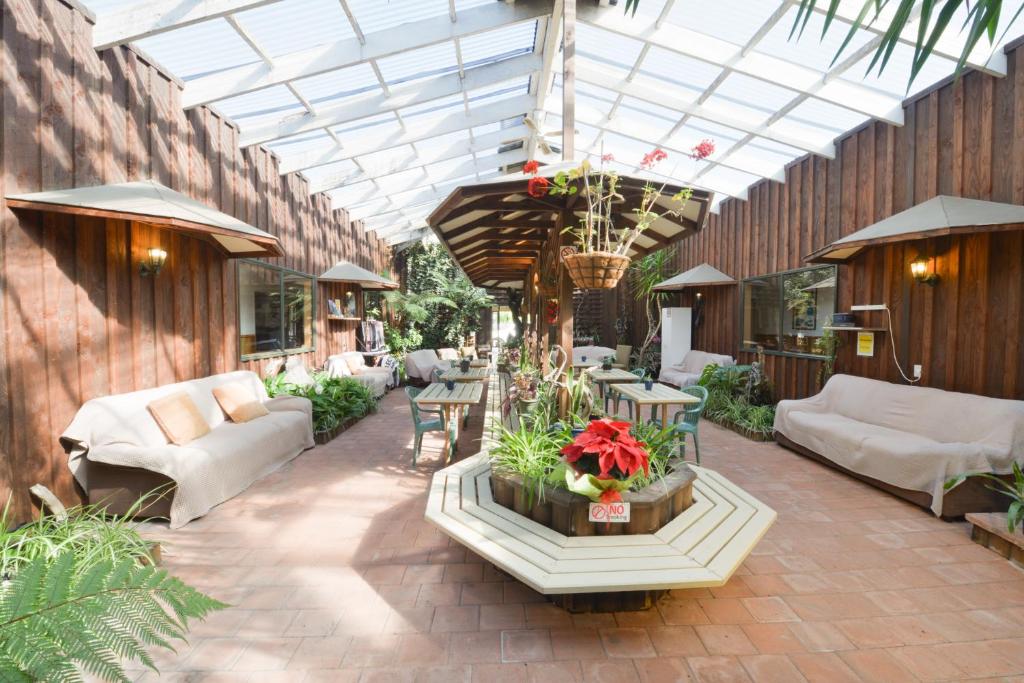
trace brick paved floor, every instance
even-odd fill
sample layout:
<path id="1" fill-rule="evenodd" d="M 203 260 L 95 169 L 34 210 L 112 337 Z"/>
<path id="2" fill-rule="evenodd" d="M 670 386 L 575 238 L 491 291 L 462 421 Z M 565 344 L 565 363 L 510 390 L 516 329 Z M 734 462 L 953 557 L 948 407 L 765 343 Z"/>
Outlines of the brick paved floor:
<path id="1" fill-rule="evenodd" d="M 649 612 L 572 616 L 552 606 L 532 590 L 504 576 L 426 524 L 422 516 L 431 472 L 437 468 L 441 439 L 429 436 L 419 468 L 410 468 L 412 432 L 406 397 L 393 391 L 374 414 L 325 447 L 319 447 L 182 530 L 150 529 L 165 542 L 166 567 L 233 606 L 199 625 L 178 656 L 158 655 L 162 681 L 605 681 L 613 683 L 636 681 L 901 681 L 1024 678 L 1024 573 L 969 540 L 965 525 L 940 522 L 930 514 L 772 444 L 756 444 L 705 422 L 702 426 L 703 461 L 778 510 L 778 520 L 731 582 L 722 588 L 677 591 Z M 479 427 L 462 439 L 462 454 L 469 454 Z M 158 680 L 154 674 L 139 671 L 140 680 Z"/>

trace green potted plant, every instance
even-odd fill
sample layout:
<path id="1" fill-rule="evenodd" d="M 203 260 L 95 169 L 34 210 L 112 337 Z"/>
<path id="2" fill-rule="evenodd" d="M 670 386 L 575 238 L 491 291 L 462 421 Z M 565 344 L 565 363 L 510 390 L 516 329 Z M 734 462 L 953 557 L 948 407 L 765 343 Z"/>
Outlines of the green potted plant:
<path id="1" fill-rule="evenodd" d="M 615 357 L 611 355 L 609 355 L 602 358 L 601 367 L 603 371 L 609 371 L 613 369 Z"/>

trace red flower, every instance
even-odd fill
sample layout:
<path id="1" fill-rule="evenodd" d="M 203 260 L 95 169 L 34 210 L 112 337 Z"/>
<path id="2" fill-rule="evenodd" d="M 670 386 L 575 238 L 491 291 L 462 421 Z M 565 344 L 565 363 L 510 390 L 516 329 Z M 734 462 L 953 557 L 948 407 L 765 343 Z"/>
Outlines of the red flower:
<path id="1" fill-rule="evenodd" d="M 601 160 L 603 162 L 609 162 L 614 161 L 614 155 L 610 153 L 602 155 Z"/>
<path id="2" fill-rule="evenodd" d="M 715 152 L 715 143 L 709 139 L 705 139 L 693 147 L 691 157 L 696 160 L 701 160 L 705 159 Z"/>
<path id="3" fill-rule="evenodd" d="M 659 162 L 663 160 L 668 156 L 666 152 L 660 148 L 656 148 L 644 155 L 641 161 L 641 168 L 650 169 Z"/>
<path id="4" fill-rule="evenodd" d="M 536 174 L 539 169 L 539 162 L 535 160 L 530 160 L 525 163 L 522 170 L 524 174 Z"/>
<path id="5" fill-rule="evenodd" d="M 591 456 L 596 456 L 599 473 L 595 476 L 599 479 L 626 479 L 642 469 L 649 474 L 649 456 L 642 443 L 635 440 L 629 432 L 631 425 L 627 422 L 616 422 L 606 419 L 591 421 L 586 431 L 577 436 L 573 442 L 563 447 L 560 451 L 568 463 L 578 463 L 581 459 Z"/>
<path id="6" fill-rule="evenodd" d="M 547 178 L 539 176 L 534 176 L 528 181 L 527 190 L 530 197 L 539 198 L 545 197 L 548 193 L 550 188 L 550 182 Z"/>

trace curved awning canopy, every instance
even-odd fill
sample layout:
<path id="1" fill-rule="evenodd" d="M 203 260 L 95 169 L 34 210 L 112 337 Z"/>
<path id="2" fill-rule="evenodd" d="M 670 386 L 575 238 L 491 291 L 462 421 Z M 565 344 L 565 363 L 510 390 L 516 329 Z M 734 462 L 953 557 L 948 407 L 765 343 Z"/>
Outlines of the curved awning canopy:
<path id="1" fill-rule="evenodd" d="M 1024 206 L 981 200 L 939 195 L 849 235 L 807 256 L 805 261 L 820 263 L 838 263 L 848 261 L 866 248 L 885 244 L 959 234 L 1024 229 Z"/>
<path id="2" fill-rule="evenodd" d="M 277 237 L 171 189 L 154 180 L 149 180 L 6 196 L 8 206 L 14 209 L 32 210 L 133 221 L 195 234 L 203 237 L 215 245 L 228 257 L 267 256 L 282 256 L 283 251 Z"/>
<path id="3" fill-rule="evenodd" d="M 655 285 L 652 290 L 661 291 L 679 290 L 688 287 L 699 286 L 736 284 L 736 280 L 705 262 L 697 266 Z"/>
<path id="4" fill-rule="evenodd" d="M 515 173 L 484 182 L 457 187 L 427 218 L 427 223 L 473 282 L 484 287 L 515 287 L 521 283 L 551 232 L 557 228 L 559 214 L 570 210 L 579 219 L 585 215 L 585 203 L 576 195 L 531 197 L 526 190 L 530 176 Z M 680 217 L 666 216 L 658 219 L 636 239 L 628 256 L 639 257 L 667 246 L 683 236 L 697 232 L 705 226 L 714 192 L 695 188 Z M 619 176 L 619 190 L 624 199 L 613 216 L 616 226 L 629 225 L 637 220 L 636 212 L 647 184 L 652 183 L 661 189 L 661 197 L 654 202 L 663 210 L 671 207 L 672 197 L 684 186 L 665 182 L 665 178 L 655 175 L 638 174 Z M 578 167 L 580 163 L 565 162 L 541 167 L 538 174 L 551 179 L 559 172 Z"/>
<path id="5" fill-rule="evenodd" d="M 319 276 L 319 281 L 348 283 L 357 285 L 364 289 L 371 290 L 398 289 L 399 284 L 391 279 L 379 275 L 345 260 L 339 262 Z"/>

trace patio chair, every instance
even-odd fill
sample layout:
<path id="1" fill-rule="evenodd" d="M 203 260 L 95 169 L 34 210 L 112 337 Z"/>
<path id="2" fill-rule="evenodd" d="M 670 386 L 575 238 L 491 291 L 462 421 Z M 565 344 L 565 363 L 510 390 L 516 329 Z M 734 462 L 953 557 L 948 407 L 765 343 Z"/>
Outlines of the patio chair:
<path id="1" fill-rule="evenodd" d="M 704 386 L 694 385 L 680 389 L 684 393 L 692 395 L 700 399 L 700 403 L 691 405 L 684 409 L 676 412 L 673 418 L 677 438 L 680 440 L 680 457 L 684 457 L 686 434 L 692 434 L 695 447 L 695 464 L 700 465 L 700 457 L 698 433 L 699 421 L 701 416 L 705 409 L 708 397 L 708 391 Z"/>
<path id="2" fill-rule="evenodd" d="M 625 402 L 628 408 L 629 420 L 633 420 L 633 401 L 630 399 L 623 396 L 620 400 L 620 402 Z M 628 371 L 642 381 L 646 375 L 646 371 L 642 367 Z M 605 395 L 605 412 L 608 413 L 608 401 L 612 390 L 609 388 Z M 639 419 L 640 415 L 639 412 L 641 408 L 637 407 L 637 418 Z M 654 415 L 653 407 L 652 410 L 652 419 Z"/>
<path id="3" fill-rule="evenodd" d="M 412 387 L 406 387 L 405 392 L 409 401 L 414 424 L 415 433 L 414 450 L 412 464 L 414 468 L 421 449 L 423 436 L 426 432 L 435 431 L 443 431 L 447 437 L 443 412 L 440 407 L 436 409 L 426 409 L 419 406 L 415 401 L 416 397 L 421 393 L 423 389 Z M 422 419 L 422 415 L 431 415 L 437 417 L 430 419 Z"/>

